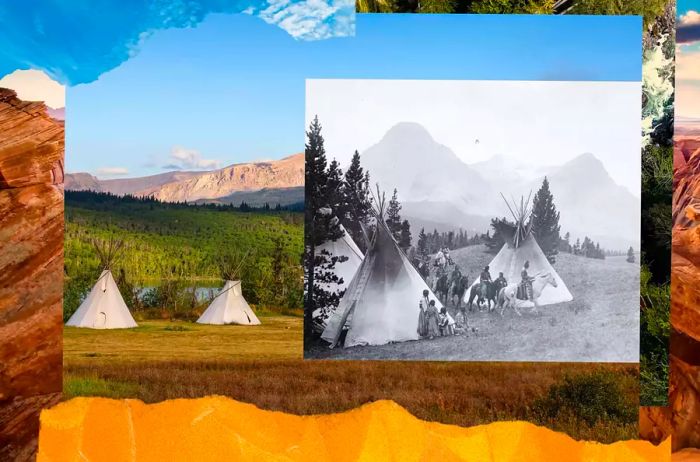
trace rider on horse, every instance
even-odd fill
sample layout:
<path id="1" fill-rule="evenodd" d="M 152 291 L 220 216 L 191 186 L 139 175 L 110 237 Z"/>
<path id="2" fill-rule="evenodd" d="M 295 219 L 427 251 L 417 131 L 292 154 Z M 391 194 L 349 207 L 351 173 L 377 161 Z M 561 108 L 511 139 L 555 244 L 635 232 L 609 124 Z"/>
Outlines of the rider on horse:
<path id="1" fill-rule="evenodd" d="M 462 275 L 461 272 L 460 268 L 457 264 L 455 267 L 455 268 L 451 274 L 451 278 L 450 282 L 451 284 L 460 279 Z"/>
<path id="2" fill-rule="evenodd" d="M 451 258 L 450 255 L 450 251 L 449 247 L 445 247 L 443 250 L 443 254 L 444 254 L 447 264 L 451 264 L 453 263 Z"/>
<path id="3" fill-rule="evenodd" d="M 503 274 L 503 272 L 499 272 L 499 277 L 494 281 L 500 289 L 507 286 L 507 281 Z"/>
<path id="4" fill-rule="evenodd" d="M 529 266 L 529 262 L 530 261 L 526 260 L 523 267 L 521 271 L 521 281 L 518 292 L 519 292 L 519 298 L 526 300 L 531 300 L 533 296 L 533 288 L 532 283 L 535 279 L 533 277 L 529 276 L 528 272 Z"/>
<path id="5" fill-rule="evenodd" d="M 484 283 L 487 282 L 492 282 L 491 276 L 489 270 L 489 266 L 487 265 L 481 273 L 480 276 L 480 282 Z"/>

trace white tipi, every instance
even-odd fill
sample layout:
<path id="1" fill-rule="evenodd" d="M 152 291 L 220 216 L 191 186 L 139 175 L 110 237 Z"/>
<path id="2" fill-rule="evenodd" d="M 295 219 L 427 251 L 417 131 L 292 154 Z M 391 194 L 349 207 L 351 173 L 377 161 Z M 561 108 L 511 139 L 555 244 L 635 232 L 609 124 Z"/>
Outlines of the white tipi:
<path id="1" fill-rule="evenodd" d="M 215 324 L 219 325 L 226 324 L 257 325 L 262 324 L 259 320 L 243 296 L 242 289 L 240 281 L 235 281 L 227 280 L 221 292 L 217 295 L 209 306 L 196 322 L 202 324 Z"/>
<path id="2" fill-rule="evenodd" d="M 324 284 L 324 289 L 335 291 L 345 289 L 350 283 L 361 264 L 364 257 L 362 252 L 348 233 L 341 223 L 340 228 L 342 236 L 335 240 L 329 240 L 316 247 L 316 254 L 319 255 L 325 250 L 334 257 L 347 257 L 347 260 L 340 262 L 336 262 L 333 269 L 335 274 L 343 280 L 343 283 L 333 284 L 332 288 L 330 284 Z"/>
<path id="3" fill-rule="evenodd" d="M 529 268 L 528 273 L 532 276 L 539 273 L 551 273 L 558 286 L 546 286 L 541 295 L 537 300 L 538 305 L 547 305 L 571 301 L 573 297 L 564 282 L 551 265 L 532 234 L 532 225 L 528 223 L 532 210 L 529 206 L 530 200 L 525 201 L 521 198 L 520 207 L 514 201 L 511 208 L 504 196 L 503 198 L 515 221 L 516 225 L 512 237 L 507 237 L 503 247 L 489 264 L 490 273 L 493 279 L 497 278 L 501 271 L 509 284 L 521 282 L 521 274 L 525 261 L 529 261 Z M 520 301 L 523 306 L 532 306 L 532 302 Z M 467 303 L 470 290 L 466 291 L 464 299 Z M 481 281 L 478 277 L 472 285 L 476 285 Z"/>
<path id="4" fill-rule="evenodd" d="M 345 347 L 360 345 L 376 345 L 418 339 L 418 328 L 419 301 L 424 290 L 429 290 L 429 299 L 434 299 L 439 310 L 442 305 L 410 262 L 392 236 L 384 220 L 384 196 L 378 204 L 379 210 L 375 212 L 376 228 L 365 257 L 349 285 L 337 308 L 331 315 L 322 334 L 322 338 L 330 343 L 332 348 L 338 344 L 343 330 L 347 324 L 348 330 L 344 343 Z"/>
<path id="5" fill-rule="evenodd" d="M 224 252 L 219 255 L 218 264 L 222 277 L 226 282 L 222 290 L 216 296 L 205 311 L 196 322 L 202 324 L 213 324 L 218 325 L 229 324 L 252 325 L 260 325 L 261 323 L 243 296 L 240 278 L 240 271 L 250 251 L 244 255 L 234 252 Z"/>
<path id="6" fill-rule="evenodd" d="M 98 280 L 88 295 L 65 325 L 70 326 L 101 329 L 129 328 L 138 326 L 130 313 L 120 293 L 117 285 L 111 273 L 110 266 L 123 245 L 123 241 L 118 241 L 111 239 L 103 245 L 96 240 L 93 243 L 104 268 Z"/>

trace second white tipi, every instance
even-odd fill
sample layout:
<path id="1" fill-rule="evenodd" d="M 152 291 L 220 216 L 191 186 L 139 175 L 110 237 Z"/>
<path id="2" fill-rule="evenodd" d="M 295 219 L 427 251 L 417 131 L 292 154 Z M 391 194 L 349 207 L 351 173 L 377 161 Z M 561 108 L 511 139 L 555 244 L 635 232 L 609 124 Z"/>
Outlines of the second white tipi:
<path id="1" fill-rule="evenodd" d="M 563 280 L 559 276 L 534 238 L 529 220 L 532 211 L 529 207 L 529 199 L 521 202 L 519 207 L 514 202 L 512 206 L 504 199 L 515 221 L 515 226 L 512 236 L 507 236 L 506 241 L 501 249 L 489 264 L 489 268 L 492 279 L 496 279 L 501 271 L 509 284 L 521 282 L 521 272 L 527 260 L 529 264 L 528 275 L 533 276 L 540 273 L 551 273 L 557 283 L 556 287 L 548 285 L 537 300 L 538 305 L 548 305 L 571 301 L 573 297 Z M 533 306 L 530 301 L 519 301 L 524 306 Z M 465 291 L 464 302 L 468 301 L 469 291 Z M 478 277 L 472 285 L 476 285 L 481 281 Z"/>
<path id="2" fill-rule="evenodd" d="M 222 290 L 215 298 L 206 310 L 197 321 L 197 323 L 204 324 L 215 324 L 219 325 L 226 324 L 257 325 L 261 323 L 245 299 L 242 294 L 241 281 L 231 281 L 227 281 Z"/>

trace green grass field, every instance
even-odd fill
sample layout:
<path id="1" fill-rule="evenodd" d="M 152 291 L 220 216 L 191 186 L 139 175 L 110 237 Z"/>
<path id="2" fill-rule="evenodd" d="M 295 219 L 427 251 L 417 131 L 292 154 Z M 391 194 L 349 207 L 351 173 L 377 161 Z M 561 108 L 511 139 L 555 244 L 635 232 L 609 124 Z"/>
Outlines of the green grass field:
<path id="1" fill-rule="evenodd" d="M 183 361 L 268 360 L 296 359 L 301 357 L 302 318 L 287 316 L 260 316 L 262 324 L 257 326 L 226 325 L 222 326 L 173 321 L 141 321 L 138 328 L 130 329 L 97 330 L 64 326 L 64 362 L 66 366 L 93 364 L 136 363 L 147 361 L 170 361 L 175 359 Z"/>

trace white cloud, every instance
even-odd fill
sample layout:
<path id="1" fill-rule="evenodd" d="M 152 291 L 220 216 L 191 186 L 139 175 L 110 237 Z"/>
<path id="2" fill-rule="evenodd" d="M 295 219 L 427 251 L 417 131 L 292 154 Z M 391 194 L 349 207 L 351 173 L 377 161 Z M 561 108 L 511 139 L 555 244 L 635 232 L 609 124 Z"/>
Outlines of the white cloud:
<path id="1" fill-rule="evenodd" d="M 690 10 L 680 17 L 679 25 L 693 25 L 700 24 L 700 13 L 694 10 Z"/>
<path id="2" fill-rule="evenodd" d="M 676 57 L 676 68 L 675 72 L 678 79 L 700 79 L 700 50 L 691 50 L 682 48 L 677 50 Z"/>
<path id="3" fill-rule="evenodd" d="M 269 0 L 267 8 L 256 12 L 260 17 L 268 23 L 277 25 L 286 31 L 295 38 L 305 40 L 315 40 L 333 37 L 354 35 L 354 20 L 355 0 Z"/>
<path id="4" fill-rule="evenodd" d="M 220 161 L 212 159 L 203 159 L 199 151 L 192 149 L 188 149 L 181 146 L 174 146 L 171 151 L 170 156 L 170 160 L 176 165 L 184 169 L 213 169 L 218 168 Z"/>
<path id="5" fill-rule="evenodd" d="M 44 72 L 37 70 L 17 70 L 0 78 L 0 87 L 9 88 L 15 91 L 20 99 L 27 101 L 42 101 L 50 107 L 56 109 L 65 107 L 65 87 L 47 76 Z"/>
<path id="6" fill-rule="evenodd" d="M 676 80 L 675 113 L 677 118 L 700 118 L 700 51 L 678 50 L 676 57 Z"/>
<path id="7" fill-rule="evenodd" d="M 121 167 L 103 167 L 97 169 L 96 172 L 97 176 L 102 177 L 110 177 L 123 176 L 129 173 L 127 168 Z"/>

